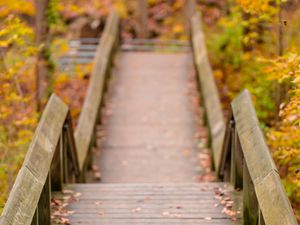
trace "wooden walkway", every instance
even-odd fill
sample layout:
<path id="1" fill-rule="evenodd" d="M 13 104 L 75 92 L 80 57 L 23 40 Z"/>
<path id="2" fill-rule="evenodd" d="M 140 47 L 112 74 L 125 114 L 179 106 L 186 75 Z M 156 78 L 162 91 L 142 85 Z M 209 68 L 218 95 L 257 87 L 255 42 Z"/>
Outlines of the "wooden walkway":
<path id="1" fill-rule="evenodd" d="M 203 129 L 201 119 L 196 113 L 195 108 L 192 102 L 193 93 L 197 92 L 196 87 L 192 85 L 195 78 L 193 70 L 193 60 L 190 53 L 125 52 L 121 52 L 118 56 L 111 83 L 104 113 L 104 123 L 97 136 L 103 140 L 95 152 L 93 165 L 99 168 L 102 175 L 101 182 L 97 184 L 74 184 L 67 187 L 70 191 L 65 194 L 64 199 L 68 200 L 63 202 L 70 205 L 65 209 L 75 213 L 68 215 L 71 224 L 178 224 L 239 224 L 240 209 L 232 209 L 232 199 L 231 192 L 224 183 L 198 183 L 199 176 L 209 172 L 210 168 L 199 167 L 198 154 L 206 149 L 197 148 L 197 143 L 202 140 L 195 137 L 197 130 Z M 80 193 L 77 200 L 68 202 L 75 193 Z M 223 210 L 233 210 L 231 215 L 226 214 Z"/>
<path id="2" fill-rule="evenodd" d="M 184 182 L 194 182 L 198 177 L 196 156 L 197 152 L 195 135 L 197 123 L 190 93 L 194 91 L 190 84 L 194 75 L 191 53 L 184 53 L 172 54 L 148 52 L 124 52 L 119 55 L 112 80 L 105 113 L 110 115 L 105 119 L 102 133 L 104 133 L 103 142 L 100 146 L 100 150 L 94 159 L 94 163 L 99 167 L 102 175 L 102 182 L 107 183 Z"/>

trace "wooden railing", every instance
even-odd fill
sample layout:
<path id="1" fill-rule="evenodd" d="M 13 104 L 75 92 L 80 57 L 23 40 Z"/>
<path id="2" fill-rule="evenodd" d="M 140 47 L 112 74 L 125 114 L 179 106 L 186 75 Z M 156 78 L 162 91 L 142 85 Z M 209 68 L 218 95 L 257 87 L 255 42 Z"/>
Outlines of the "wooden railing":
<path id="1" fill-rule="evenodd" d="M 214 167 L 217 172 L 221 156 L 222 143 L 225 131 L 225 126 L 224 117 L 222 112 L 220 100 L 218 94 L 217 88 L 215 84 L 213 75 L 211 67 L 208 60 L 206 47 L 205 46 L 205 41 L 204 34 L 201 28 L 201 21 L 199 15 L 195 14 L 191 20 L 191 40 L 193 51 L 194 60 L 195 68 L 197 73 L 205 108 L 207 113 L 206 114 L 206 118 L 210 132 L 210 140 L 211 146 L 213 153 L 213 157 Z"/>
<path id="2" fill-rule="evenodd" d="M 75 132 L 75 137 L 76 145 L 78 150 L 79 166 L 81 171 L 85 171 L 90 165 L 92 160 L 92 153 L 91 149 L 94 144 L 95 140 L 95 125 L 99 122 L 100 116 L 100 109 L 103 99 L 105 88 L 105 84 L 110 72 L 110 68 L 112 64 L 112 57 L 118 43 L 119 31 L 119 17 L 116 12 L 113 12 L 109 15 L 105 29 L 101 38 L 100 45 L 98 46 L 95 58 L 95 62 L 92 74 L 86 96 L 83 106 Z M 84 180 L 84 177 L 81 178 Z"/>
<path id="3" fill-rule="evenodd" d="M 26 225 L 27 224 L 50 224 L 50 209 L 51 189 L 58 190 L 62 188 L 62 182 L 73 182 L 80 176 L 76 150 L 73 138 L 71 119 L 68 107 L 56 96 L 52 95 L 44 111 L 23 164 L 19 172 L 14 185 L 10 193 L 8 200 L 5 205 L 1 220 L 1 225 L 14 224 Z"/>
<path id="4" fill-rule="evenodd" d="M 114 11 L 109 16 L 105 29 L 101 38 L 101 43 L 97 50 L 94 68 L 83 107 L 74 136 L 73 135 L 72 122 L 68 106 L 63 103 L 56 95 L 52 95 L 47 104 L 41 118 L 23 164 L 18 174 L 15 182 L 0 218 L 0 225 L 51 225 L 51 211 L 50 207 L 51 191 L 61 191 L 64 183 L 71 183 L 80 181 L 84 181 L 85 175 L 86 165 L 91 158 L 91 153 L 90 148 L 94 144 L 95 126 L 99 122 L 100 114 L 100 107 L 103 99 L 105 82 L 107 80 L 112 62 L 112 56 L 118 43 L 119 17 Z"/>
<path id="5" fill-rule="evenodd" d="M 290 225 L 296 225 L 297 223 L 291 206 L 281 182 L 279 175 L 263 136 L 251 99 L 249 92 L 245 89 L 231 104 L 231 112 L 227 123 L 222 155 L 218 174 L 221 179 L 231 182 L 235 188 L 243 189 L 243 212 L 244 224 L 256 224 L 279 225 L 283 224 Z"/>
<path id="6" fill-rule="evenodd" d="M 296 219 L 287 196 L 283 187 L 277 170 L 265 141 L 264 137 L 259 125 L 255 110 L 252 104 L 250 95 L 247 90 L 243 91 L 231 104 L 229 116 L 226 125 L 226 132 L 223 131 L 224 123 L 221 109 L 217 91 L 207 56 L 203 33 L 201 27 L 200 19 L 199 15 L 195 15 L 191 21 L 191 36 L 193 47 L 195 65 L 197 70 L 203 99 L 204 99 L 206 112 L 210 130 L 215 167 L 220 179 L 232 183 L 234 187 L 243 191 L 243 224 L 248 225 L 297 225 Z"/>

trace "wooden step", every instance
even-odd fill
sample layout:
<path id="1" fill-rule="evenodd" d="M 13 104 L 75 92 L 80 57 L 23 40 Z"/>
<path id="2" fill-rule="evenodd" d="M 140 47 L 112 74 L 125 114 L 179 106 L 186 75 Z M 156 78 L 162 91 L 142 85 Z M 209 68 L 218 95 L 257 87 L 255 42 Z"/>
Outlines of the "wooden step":
<path id="1" fill-rule="evenodd" d="M 150 224 L 203 224 L 228 225 L 241 224 L 241 196 L 239 192 L 232 190 L 229 184 L 219 183 L 150 184 L 103 184 L 75 184 L 66 186 L 64 193 L 55 193 L 52 200 L 53 214 L 53 224 L 66 221 L 73 225 L 82 224 L 106 225 Z"/>

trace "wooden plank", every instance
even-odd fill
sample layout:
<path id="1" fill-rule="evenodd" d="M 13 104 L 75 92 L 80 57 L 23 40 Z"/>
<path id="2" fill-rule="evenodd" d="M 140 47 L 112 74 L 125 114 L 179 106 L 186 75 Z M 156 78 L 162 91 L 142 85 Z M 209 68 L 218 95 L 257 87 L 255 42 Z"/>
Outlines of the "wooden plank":
<path id="1" fill-rule="evenodd" d="M 194 61 L 200 84 L 202 96 L 204 100 L 204 103 L 210 131 L 211 140 L 213 153 L 214 165 L 216 171 L 218 171 L 220 164 L 223 140 L 225 132 L 225 124 L 221 107 L 221 103 L 219 97 L 217 88 L 214 79 L 211 67 L 209 63 L 205 42 L 204 34 L 203 34 L 201 22 L 199 14 L 195 14 L 192 18 L 191 23 L 191 33 L 192 43 L 193 49 Z"/>
<path id="2" fill-rule="evenodd" d="M 23 164 L 20 170 L 3 211 L 3 221 L 1 221 L 1 225 L 6 225 L 10 224 L 19 225 L 27 225 L 31 224 L 32 219 L 48 174 L 50 166 L 59 138 L 68 110 L 68 108 L 57 96 L 53 95 L 50 98 L 37 128 Z"/>
<path id="3" fill-rule="evenodd" d="M 160 224 L 167 225 L 181 225 L 185 224 L 202 225 L 234 225 L 241 224 L 240 221 L 231 221 L 230 219 L 212 220 L 201 218 L 203 219 L 182 219 L 178 218 L 160 219 L 153 219 L 149 218 L 139 219 L 123 219 L 125 218 L 119 219 L 108 219 L 104 218 L 89 220 L 83 218 L 75 222 L 72 222 L 72 225 L 85 224 L 89 225 L 91 224 L 96 225 L 94 224 L 101 225 L 122 225 L 135 224 L 142 225 L 157 224 L 162 225 Z"/>
<path id="4" fill-rule="evenodd" d="M 146 218 L 153 221 L 165 217 L 161 214 L 165 211 L 156 211 L 154 217 L 153 213 L 148 214 L 136 213 L 132 212 L 128 214 L 106 214 L 106 216 L 102 216 L 102 217 L 106 217 L 108 219 L 139 219 Z M 174 215 L 181 215 L 181 219 L 196 219 L 203 220 L 207 217 L 211 218 L 211 220 L 230 220 L 230 218 L 227 218 L 219 212 L 218 215 L 220 216 L 217 216 L 213 214 L 209 214 L 209 213 L 197 215 L 197 214 L 193 215 L 191 214 L 183 215 L 178 213 L 174 213 Z M 95 213 L 83 215 L 74 213 L 68 217 L 72 221 L 76 221 L 81 219 L 88 220 L 93 220 L 98 217 L 97 216 L 99 212 Z M 98 220 L 98 221 L 102 221 L 100 215 Z M 250 225 L 255 225 L 253 224 L 252 224 Z"/>
<path id="5" fill-rule="evenodd" d="M 150 183 L 122 183 L 122 186 L 118 183 L 103 183 L 100 185 L 97 183 L 91 183 L 85 184 L 81 183 L 75 184 L 68 184 L 67 187 L 69 189 L 79 190 L 81 189 L 85 190 L 89 189 L 106 190 L 113 190 L 117 189 L 120 190 L 143 188 L 143 190 L 158 190 L 162 189 L 173 190 L 178 190 L 182 189 L 187 190 L 194 189 L 192 190 L 207 189 L 220 188 L 220 187 L 229 189 L 232 186 L 228 183 L 220 182 L 214 182 L 210 183 L 204 182 L 198 183 L 194 183 L 156 183 L 158 184 Z"/>
<path id="6" fill-rule="evenodd" d="M 237 224 L 241 224 L 241 215 L 237 214 L 234 218 L 222 212 L 224 208 L 224 202 L 233 200 L 234 204 L 232 210 L 241 210 L 241 193 L 234 191 L 228 183 L 209 183 L 207 184 L 189 183 L 183 184 L 162 184 L 158 185 L 148 184 L 73 184 L 66 187 L 69 191 L 62 196 L 61 193 L 56 194 L 54 198 L 63 199 L 63 203 L 68 202 L 67 206 L 66 210 L 75 212 L 67 216 L 71 224 L 88 224 L 92 223 L 97 224 L 127 224 L 131 223 L 138 224 L 174 224 Z M 68 201 L 70 195 L 79 195 L 75 193 L 81 193 L 77 200 L 69 202 Z"/>
<path id="7" fill-rule="evenodd" d="M 231 104 L 234 117 L 244 156 L 249 172 L 252 181 L 254 185 L 256 194 L 260 208 L 262 212 L 265 224 L 270 225 L 283 225 L 281 224 L 289 225 L 291 224 L 296 225 L 297 222 L 287 196 L 283 187 L 275 165 L 273 161 L 261 130 L 259 124 L 254 108 L 252 104 L 250 95 L 248 91 L 244 90 Z"/>
<path id="8" fill-rule="evenodd" d="M 97 48 L 95 63 L 85 99 L 83 106 L 75 132 L 75 140 L 78 152 L 79 167 L 81 171 L 84 167 L 85 162 L 90 148 L 92 144 L 93 136 L 98 114 L 103 96 L 103 90 L 108 68 L 110 66 L 109 63 L 113 49 L 114 44 L 117 38 L 119 23 L 119 18 L 116 12 L 113 11 L 109 16 L 101 39 L 100 44 Z"/>

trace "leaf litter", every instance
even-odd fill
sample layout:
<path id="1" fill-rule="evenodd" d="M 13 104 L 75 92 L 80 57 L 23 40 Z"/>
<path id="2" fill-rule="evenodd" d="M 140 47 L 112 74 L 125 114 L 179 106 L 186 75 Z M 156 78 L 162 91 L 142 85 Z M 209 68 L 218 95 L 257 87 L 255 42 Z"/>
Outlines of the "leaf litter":
<path id="1" fill-rule="evenodd" d="M 71 224 L 68 217 L 70 217 L 68 216 L 75 213 L 75 211 L 73 210 L 68 210 L 67 208 L 69 204 L 75 201 L 78 201 L 80 197 L 82 194 L 79 192 L 75 192 L 71 190 L 66 189 L 61 192 L 62 194 L 61 199 L 55 198 L 53 197 L 51 200 L 51 212 L 52 210 L 51 218 L 52 222 L 58 224 L 62 224 L 69 225 Z"/>

